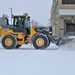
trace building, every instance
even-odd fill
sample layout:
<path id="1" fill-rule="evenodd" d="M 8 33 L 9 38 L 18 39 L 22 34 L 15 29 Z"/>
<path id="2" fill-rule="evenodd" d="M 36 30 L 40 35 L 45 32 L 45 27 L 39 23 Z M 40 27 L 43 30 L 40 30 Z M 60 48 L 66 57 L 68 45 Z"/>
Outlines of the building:
<path id="1" fill-rule="evenodd" d="M 66 33 L 71 32 L 75 32 L 75 0 L 53 0 L 53 2 L 51 10 L 51 18 L 50 18 L 53 32 L 53 36 L 57 36 L 64 37 L 62 36 L 66 35 Z"/>

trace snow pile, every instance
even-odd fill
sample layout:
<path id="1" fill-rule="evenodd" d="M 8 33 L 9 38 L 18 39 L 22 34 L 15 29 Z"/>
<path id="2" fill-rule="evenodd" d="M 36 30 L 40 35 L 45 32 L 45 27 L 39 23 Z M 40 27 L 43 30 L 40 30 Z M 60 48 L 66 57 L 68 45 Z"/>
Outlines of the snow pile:
<path id="1" fill-rule="evenodd" d="M 61 49 L 66 50 L 75 50 L 75 39 L 71 40 L 73 41 L 66 41 L 66 43 L 60 46 Z"/>

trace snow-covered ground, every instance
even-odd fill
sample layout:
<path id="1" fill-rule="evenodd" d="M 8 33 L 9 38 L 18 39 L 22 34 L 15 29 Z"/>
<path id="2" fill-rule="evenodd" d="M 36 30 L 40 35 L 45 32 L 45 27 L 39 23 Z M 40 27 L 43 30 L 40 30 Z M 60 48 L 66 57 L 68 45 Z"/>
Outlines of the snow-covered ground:
<path id="1" fill-rule="evenodd" d="M 0 44 L 0 75 L 75 75 L 75 42 L 73 39 L 73 41 L 67 44 L 63 45 L 59 47 L 53 44 L 50 44 L 52 45 L 48 48 L 44 50 L 36 50 L 31 46 L 33 45 L 23 45 L 20 49 L 8 50 L 4 49 Z"/>
<path id="2" fill-rule="evenodd" d="M 16 50 L 37 50 L 33 47 L 34 46 L 30 44 L 28 45 L 23 45 L 18 49 L 13 49 Z M 52 44 L 47 48 L 44 50 L 58 50 L 60 48 L 54 44 Z M 0 48 L 1 50 L 5 50 L 2 46 L 0 42 Z"/>

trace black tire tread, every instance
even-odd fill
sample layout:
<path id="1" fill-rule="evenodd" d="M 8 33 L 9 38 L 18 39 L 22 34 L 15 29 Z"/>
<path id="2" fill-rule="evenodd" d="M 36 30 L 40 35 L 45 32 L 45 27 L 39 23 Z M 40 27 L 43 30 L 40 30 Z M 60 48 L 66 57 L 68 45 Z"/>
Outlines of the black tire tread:
<path id="1" fill-rule="evenodd" d="M 17 40 L 15 36 L 10 34 L 9 35 L 5 35 L 2 39 L 2 46 L 6 49 L 14 49 L 15 48 L 17 44 Z M 9 47 L 5 45 L 5 41 L 7 38 L 11 38 L 13 40 L 13 44 L 10 46 Z"/>
<path id="2" fill-rule="evenodd" d="M 34 36 L 32 42 L 35 49 L 45 49 L 47 46 L 48 41 L 49 42 L 47 37 L 43 34 L 38 34 Z M 36 43 L 36 41 L 39 37 L 40 39 L 40 37 L 44 39 L 45 42 L 43 46 L 41 47 L 37 46 Z"/>

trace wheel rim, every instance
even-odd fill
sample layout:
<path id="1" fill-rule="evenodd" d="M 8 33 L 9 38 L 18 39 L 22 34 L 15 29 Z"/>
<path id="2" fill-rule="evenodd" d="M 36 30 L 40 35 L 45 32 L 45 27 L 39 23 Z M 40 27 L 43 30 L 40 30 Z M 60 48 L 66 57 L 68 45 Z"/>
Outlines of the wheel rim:
<path id="1" fill-rule="evenodd" d="M 36 41 L 36 45 L 41 47 L 42 46 L 44 45 L 44 40 L 42 38 L 38 38 Z"/>
<path id="2" fill-rule="evenodd" d="M 7 38 L 5 41 L 5 45 L 7 46 L 11 46 L 13 42 L 11 38 Z"/>

